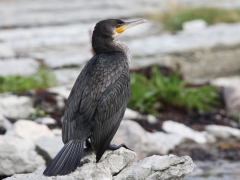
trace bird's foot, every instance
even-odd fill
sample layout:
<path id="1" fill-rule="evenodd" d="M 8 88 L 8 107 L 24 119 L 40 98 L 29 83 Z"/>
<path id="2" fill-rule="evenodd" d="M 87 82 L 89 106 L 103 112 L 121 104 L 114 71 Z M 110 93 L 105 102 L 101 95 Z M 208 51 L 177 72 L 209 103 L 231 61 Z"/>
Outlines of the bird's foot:
<path id="1" fill-rule="evenodd" d="M 114 144 L 110 144 L 109 147 L 110 150 L 116 150 L 122 147 L 123 147 L 129 150 L 133 151 L 133 150 L 129 148 L 123 143 L 123 144 L 118 145 L 118 146 Z"/>

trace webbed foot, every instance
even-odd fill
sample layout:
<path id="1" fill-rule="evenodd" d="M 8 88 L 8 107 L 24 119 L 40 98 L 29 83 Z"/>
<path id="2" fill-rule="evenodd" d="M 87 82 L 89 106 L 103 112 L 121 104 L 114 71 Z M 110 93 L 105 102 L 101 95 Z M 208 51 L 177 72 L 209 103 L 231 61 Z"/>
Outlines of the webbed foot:
<path id="1" fill-rule="evenodd" d="M 118 146 L 114 144 L 110 144 L 109 147 L 110 150 L 116 150 L 122 147 L 123 147 L 129 150 L 133 151 L 133 150 L 129 148 L 123 143 L 123 144 L 118 145 Z"/>

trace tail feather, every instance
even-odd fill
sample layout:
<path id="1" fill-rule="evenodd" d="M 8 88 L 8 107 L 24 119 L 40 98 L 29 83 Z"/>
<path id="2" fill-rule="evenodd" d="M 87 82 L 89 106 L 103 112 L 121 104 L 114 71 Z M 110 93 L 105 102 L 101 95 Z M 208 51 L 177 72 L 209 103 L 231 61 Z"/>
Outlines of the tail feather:
<path id="1" fill-rule="evenodd" d="M 84 144 L 84 140 L 83 142 L 75 142 L 72 140 L 67 143 L 64 146 L 52 161 L 48 166 L 43 173 L 44 175 L 49 176 L 64 175 L 68 174 L 72 172 L 77 168 L 80 163 L 81 158 L 83 153 Z"/>

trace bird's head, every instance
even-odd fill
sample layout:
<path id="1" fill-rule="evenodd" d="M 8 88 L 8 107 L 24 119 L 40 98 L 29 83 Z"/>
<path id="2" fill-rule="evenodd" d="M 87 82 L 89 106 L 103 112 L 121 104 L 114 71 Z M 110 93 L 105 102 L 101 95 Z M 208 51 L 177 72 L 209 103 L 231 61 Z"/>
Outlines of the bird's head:
<path id="1" fill-rule="evenodd" d="M 101 35 L 107 38 L 108 37 L 110 37 L 114 39 L 123 32 L 127 29 L 143 23 L 144 23 L 148 22 L 144 19 L 137 20 L 133 21 L 126 22 L 118 19 L 106 19 L 108 20 L 103 20 L 97 23 L 96 25 L 93 33 L 98 33 L 96 34 Z"/>

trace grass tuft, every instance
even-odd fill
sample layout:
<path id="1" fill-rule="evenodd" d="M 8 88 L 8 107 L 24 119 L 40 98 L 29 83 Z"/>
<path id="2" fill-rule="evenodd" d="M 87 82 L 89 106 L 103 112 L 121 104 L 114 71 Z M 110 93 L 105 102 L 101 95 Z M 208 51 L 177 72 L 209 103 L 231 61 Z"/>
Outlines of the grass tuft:
<path id="1" fill-rule="evenodd" d="M 41 67 L 34 75 L 30 77 L 14 76 L 8 76 L 4 77 L 0 76 L 0 93 L 9 92 L 17 93 L 31 90 L 39 89 L 51 87 L 55 85 L 56 85 L 56 79 L 54 75 L 47 69 L 43 67 Z"/>
<path id="2" fill-rule="evenodd" d="M 163 12 L 158 18 L 160 22 L 164 25 L 167 30 L 174 31 L 182 30 L 182 24 L 185 22 L 194 20 L 198 19 L 202 19 L 206 21 L 208 25 L 211 25 L 219 23 L 232 23 L 239 22 L 240 20 L 240 10 L 230 10 L 218 8 L 200 7 L 202 8 L 189 8 L 185 9 L 183 8 L 179 8 Z"/>

